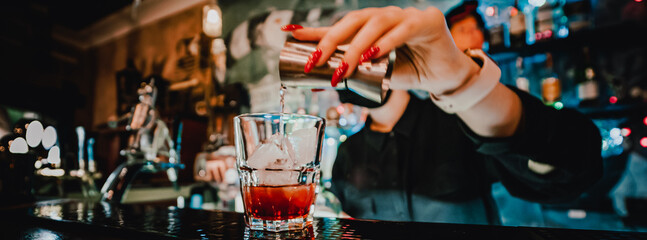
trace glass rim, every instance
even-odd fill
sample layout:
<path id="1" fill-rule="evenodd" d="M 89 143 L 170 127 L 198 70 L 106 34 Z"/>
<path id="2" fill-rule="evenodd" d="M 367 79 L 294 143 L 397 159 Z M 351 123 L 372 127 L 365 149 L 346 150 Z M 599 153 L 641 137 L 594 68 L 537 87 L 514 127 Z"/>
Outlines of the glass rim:
<path id="1" fill-rule="evenodd" d="M 319 120 L 323 121 L 325 119 L 324 118 L 317 116 L 304 114 L 290 113 L 282 113 L 275 112 L 271 113 L 247 113 L 238 115 L 233 118 L 237 118 L 241 119 L 246 118 L 265 118 L 265 116 L 270 115 L 274 117 L 278 117 L 282 115 L 285 116 L 295 117 L 305 119 Z"/>

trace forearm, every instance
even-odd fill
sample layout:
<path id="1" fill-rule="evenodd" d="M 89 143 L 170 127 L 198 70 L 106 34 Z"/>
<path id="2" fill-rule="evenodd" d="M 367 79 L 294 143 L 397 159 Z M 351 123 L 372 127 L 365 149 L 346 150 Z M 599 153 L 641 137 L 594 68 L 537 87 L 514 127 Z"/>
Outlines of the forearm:
<path id="1" fill-rule="evenodd" d="M 527 93 L 517 89 L 506 87 L 518 97 L 523 108 L 523 118 L 514 135 L 507 137 L 483 137 L 472 131 L 464 121 L 460 122 L 463 132 L 473 141 L 478 152 L 488 157 L 495 166 L 496 171 L 491 171 L 506 187 L 511 194 L 528 200 L 544 202 L 562 201 L 574 198 L 600 178 L 602 174 L 602 160 L 600 154 L 600 148 L 601 138 L 598 129 L 592 121 L 577 111 L 567 108 L 559 110 L 546 106 L 537 98 Z"/>
<path id="2" fill-rule="evenodd" d="M 517 131 L 522 114 L 522 105 L 518 95 L 499 82 L 501 74 L 498 66 L 482 52 L 466 51 L 466 54 L 461 54 L 453 65 L 454 74 L 465 80 L 455 81 L 456 85 L 448 90 L 442 88 L 438 97 L 438 89 L 432 89 L 431 93 L 432 99 L 440 108 L 449 113 L 456 113 L 473 132 L 483 137 L 504 137 L 511 136 Z M 469 56 L 482 61 L 481 67 Z"/>
<path id="3" fill-rule="evenodd" d="M 505 137 L 512 136 L 516 131 L 520 122 L 522 114 L 522 106 L 519 97 L 511 90 L 499 82 L 496 87 L 482 100 L 473 106 L 463 111 L 457 112 L 457 114 L 466 125 L 475 133 L 483 137 Z"/>

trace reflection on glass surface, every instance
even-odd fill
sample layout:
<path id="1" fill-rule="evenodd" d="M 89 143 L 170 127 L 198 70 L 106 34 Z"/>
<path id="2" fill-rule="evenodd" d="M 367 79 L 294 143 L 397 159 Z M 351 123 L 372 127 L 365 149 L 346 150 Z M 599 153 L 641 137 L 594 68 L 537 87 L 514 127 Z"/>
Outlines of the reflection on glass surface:
<path id="1" fill-rule="evenodd" d="M 25 233 L 24 239 L 38 239 L 55 240 L 59 240 L 64 239 L 57 233 L 53 231 L 47 229 L 39 228 L 30 228 L 32 229 L 28 229 Z"/>
<path id="2" fill-rule="evenodd" d="M 37 207 L 34 211 L 34 215 L 40 217 L 47 217 L 51 219 L 58 220 L 62 220 L 62 211 L 61 213 L 62 208 L 61 205 L 42 205 L 44 206 Z"/>
<path id="3" fill-rule="evenodd" d="M 244 239 L 304 239 L 317 239 L 318 233 L 313 225 L 309 225 L 309 226 L 301 230 L 295 230 L 280 232 L 258 231 L 249 229 L 248 227 L 245 228 L 244 233 Z"/>

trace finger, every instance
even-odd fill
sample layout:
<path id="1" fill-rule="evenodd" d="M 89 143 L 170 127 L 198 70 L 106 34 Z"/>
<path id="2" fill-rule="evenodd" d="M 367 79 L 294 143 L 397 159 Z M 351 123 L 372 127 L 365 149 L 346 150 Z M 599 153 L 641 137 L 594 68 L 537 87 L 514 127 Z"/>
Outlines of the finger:
<path id="1" fill-rule="evenodd" d="M 399 24 L 381 37 L 381 38 L 376 41 L 374 45 L 378 47 L 379 51 L 374 55 L 375 58 L 379 57 L 404 44 L 411 37 L 411 33 L 412 25 L 410 19 Z"/>
<path id="2" fill-rule="evenodd" d="M 223 177 L 220 172 L 221 172 L 220 169 L 221 167 L 219 166 L 217 166 L 213 169 L 214 179 L 217 182 L 222 182 Z"/>
<path id="3" fill-rule="evenodd" d="M 365 24 L 352 40 L 350 45 L 344 56 L 344 60 L 349 64 L 349 70 L 345 73 L 344 77 L 349 77 L 353 72 L 359 63 L 361 57 L 366 51 L 371 49 L 371 47 L 383 34 L 391 29 L 402 20 L 403 16 L 402 12 L 399 8 L 398 10 L 383 13 L 373 17 L 369 20 Z M 380 51 L 376 48 L 373 48 L 374 51 Z"/>
<path id="4" fill-rule="evenodd" d="M 414 8 L 408 8 L 404 10 L 406 17 L 402 22 L 385 34 L 375 42 L 375 46 L 378 46 L 380 50 L 373 56 L 377 58 L 388 53 L 392 50 L 408 42 L 417 40 L 415 36 L 427 36 L 436 34 L 432 32 L 423 34 L 421 31 L 429 31 L 427 29 L 435 29 L 435 31 L 444 31 L 446 28 L 443 14 L 437 9 L 431 7 L 424 11 L 424 12 Z M 426 23 L 423 25 L 419 24 L 422 22 Z M 431 27 L 428 25 L 434 25 Z"/>
<path id="5" fill-rule="evenodd" d="M 227 169 L 224 163 L 218 168 L 218 170 L 221 177 L 220 180 L 220 182 L 224 182 L 225 178 L 225 173 Z"/>
<path id="6" fill-rule="evenodd" d="M 320 27 L 318 28 L 305 28 L 292 31 L 292 36 L 296 39 L 302 41 L 319 41 L 330 29 L 330 27 Z"/>
<path id="7" fill-rule="evenodd" d="M 207 171 L 207 181 L 216 181 L 216 177 L 215 170 L 213 167 L 209 167 Z"/>
<path id="8" fill-rule="evenodd" d="M 337 23 L 331 27 L 327 33 L 320 40 L 317 48 L 322 50 L 322 53 L 315 66 L 322 66 L 334 52 L 339 44 L 344 42 L 351 37 L 356 34 L 359 29 L 364 25 L 370 15 L 371 9 L 367 9 L 349 13 Z"/>

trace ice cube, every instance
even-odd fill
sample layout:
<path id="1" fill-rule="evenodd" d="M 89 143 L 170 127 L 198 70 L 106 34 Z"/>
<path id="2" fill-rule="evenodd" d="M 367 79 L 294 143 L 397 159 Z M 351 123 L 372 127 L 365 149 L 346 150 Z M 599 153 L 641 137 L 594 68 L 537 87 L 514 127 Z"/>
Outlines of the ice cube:
<path id="1" fill-rule="evenodd" d="M 256 175 L 258 179 L 258 183 L 262 185 L 276 186 L 289 185 L 293 185 L 298 183 L 298 172 L 290 170 L 281 170 L 279 171 L 270 169 L 268 170 L 265 169 L 261 170 L 257 170 Z"/>
<path id="2" fill-rule="evenodd" d="M 310 128 L 300 129 L 295 131 L 290 134 L 288 138 L 293 148 L 292 149 L 294 153 L 295 164 L 297 167 L 314 161 L 315 157 L 317 153 L 317 129 L 313 127 L 314 128 Z"/>
<path id="3" fill-rule="evenodd" d="M 254 168 L 258 169 L 271 168 L 275 168 L 292 167 L 287 165 L 291 163 L 290 158 L 284 146 L 282 146 L 281 135 L 273 135 L 267 142 L 260 145 L 258 147 L 252 154 L 247 161 L 248 166 Z"/>
<path id="4" fill-rule="evenodd" d="M 293 169 L 295 165 L 294 161 L 295 157 L 294 153 L 290 153 L 289 149 L 293 149 L 291 143 L 280 135 L 279 134 L 275 134 L 268 139 L 255 150 L 247 161 L 248 166 L 256 169 L 256 176 L 258 179 L 258 183 L 264 185 L 288 185 L 297 180 L 292 171 L 281 171 L 278 169 Z"/>

